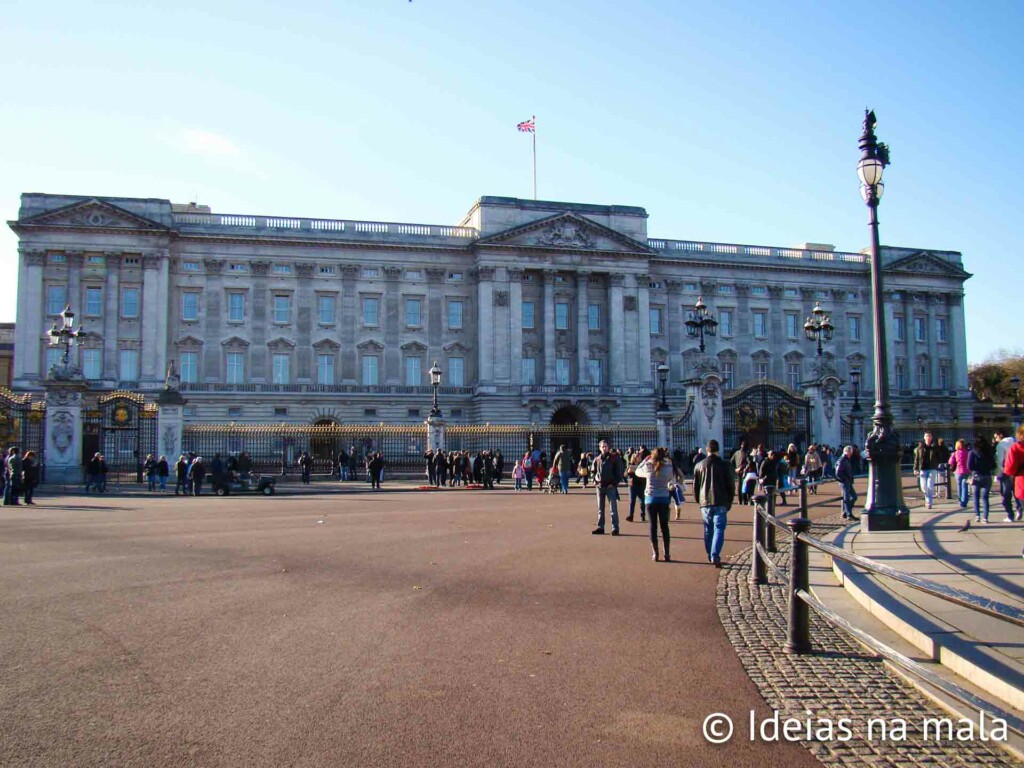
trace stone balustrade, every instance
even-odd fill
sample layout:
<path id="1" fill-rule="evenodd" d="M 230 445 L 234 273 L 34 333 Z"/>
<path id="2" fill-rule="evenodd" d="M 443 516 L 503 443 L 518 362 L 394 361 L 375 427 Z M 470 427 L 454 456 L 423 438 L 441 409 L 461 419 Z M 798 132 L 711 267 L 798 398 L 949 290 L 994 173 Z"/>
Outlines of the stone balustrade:
<path id="1" fill-rule="evenodd" d="M 308 232 L 317 236 L 343 235 L 347 238 L 378 235 L 420 237 L 465 240 L 475 239 L 478 235 L 476 228 L 438 225 L 322 219 L 189 212 L 172 214 L 172 218 L 175 225 L 185 231 L 230 230 L 234 231 L 247 230 L 257 233 L 264 230 L 269 234 L 279 234 L 283 232 Z"/>
<path id="2" fill-rule="evenodd" d="M 831 262 L 865 264 L 867 259 L 865 255 L 857 253 L 826 251 L 817 251 L 793 248 L 716 243 L 680 240 L 648 239 L 647 244 L 651 249 L 662 252 L 667 256 L 697 253 L 716 256 L 729 255 L 752 257 L 760 259 L 771 258 L 793 260 L 809 260 L 819 262 Z"/>

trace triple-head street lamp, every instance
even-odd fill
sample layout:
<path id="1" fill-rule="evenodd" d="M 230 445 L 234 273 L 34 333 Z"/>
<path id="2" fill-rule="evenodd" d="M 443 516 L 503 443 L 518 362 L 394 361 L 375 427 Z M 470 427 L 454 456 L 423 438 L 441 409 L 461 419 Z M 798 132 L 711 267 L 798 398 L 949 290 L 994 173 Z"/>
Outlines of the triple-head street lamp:
<path id="1" fill-rule="evenodd" d="M 663 411 L 668 410 L 668 406 L 666 396 L 666 386 L 670 368 L 666 363 L 662 362 L 657 367 L 657 372 L 661 388 L 661 401 L 658 408 Z"/>
<path id="2" fill-rule="evenodd" d="M 873 111 L 866 110 L 859 144 L 862 154 L 858 164 L 858 174 L 861 184 L 861 195 L 868 207 L 871 238 L 870 256 L 874 342 L 873 354 L 876 398 L 872 420 L 873 429 L 866 441 L 865 450 L 869 463 L 868 491 L 861 524 L 868 530 L 901 530 L 910 528 L 909 510 L 904 502 L 900 469 L 902 446 L 893 425 L 888 386 L 888 350 L 885 328 L 885 313 L 883 301 L 883 278 L 879 238 L 877 210 L 884 188 L 882 181 L 883 170 L 889 163 L 889 151 L 886 145 L 877 141 L 874 130 L 877 121 Z"/>
<path id="3" fill-rule="evenodd" d="M 439 407 L 438 400 L 438 389 L 440 385 L 442 372 L 435 359 L 429 372 L 431 379 L 431 385 L 433 389 L 433 401 L 431 410 L 429 416 L 432 418 L 440 418 L 442 414 Z"/>
<path id="4" fill-rule="evenodd" d="M 66 368 L 69 364 L 70 354 L 70 348 L 81 338 L 87 334 L 80 325 L 76 330 L 74 326 L 75 314 L 68 305 L 61 314 L 62 323 L 59 327 L 56 321 L 48 333 L 51 346 L 57 347 L 63 344 L 65 349 L 62 359 L 62 366 Z"/>
<path id="5" fill-rule="evenodd" d="M 823 353 L 823 343 L 831 342 L 834 332 L 834 327 L 830 318 L 817 301 L 812 312 L 812 316 L 807 318 L 804 327 L 807 339 L 817 343 L 817 357 L 821 357 Z"/>
<path id="6" fill-rule="evenodd" d="M 861 408 L 859 400 L 860 386 L 860 380 L 862 373 L 859 367 L 852 368 L 849 374 L 853 389 L 854 402 L 851 411 L 851 415 L 856 417 L 859 416 Z"/>
<path id="7" fill-rule="evenodd" d="M 699 296 L 690 317 L 685 322 L 689 338 L 700 338 L 699 348 L 701 353 L 705 353 L 705 336 L 715 336 L 718 323 L 703 301 Z"/>
<path id="8" fill-rule="evenodd" d="M 1015 426 L 1019 425 L 1021 418 L 1021 402 L 1020 398 L 1021 382 L 1021 378 L 1016 375 L 1010 378 L 1009 382 L 1013 390 L 1013 407 L 1012 416 Z"/>

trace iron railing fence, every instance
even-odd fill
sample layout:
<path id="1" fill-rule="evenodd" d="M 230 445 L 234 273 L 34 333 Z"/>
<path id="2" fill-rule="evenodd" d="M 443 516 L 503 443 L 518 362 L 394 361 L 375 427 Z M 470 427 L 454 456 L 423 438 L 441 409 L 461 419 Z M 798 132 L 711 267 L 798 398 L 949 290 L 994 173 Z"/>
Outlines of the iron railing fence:
<path id="1" fill-rule="evenodd" d="M 1024 628 L 1024 611 L 1015 607 L 908 573 L 851 552 L 808 535 L 812 522 L 808 517 L 808 487 L 837 481 L 825 480 L 813 483 L 801 478 L 798 516 L 780 520 L 775 514 L 775 487 L 769 487 L 755 499 L 752 535 L 750 583 L 756 586 L 767 585 L 769 570 L 788 591 L 789 614 L 785 650 L 790 653 L 801 654 L 812 652 L 809 610 L 813 608 L 821 617 L 845 631 L 892 663 L 964 704 L 1002 719 L 1019 735 L 1024 735 L 1024 719 L 940 676 L 854 625 L 827 606 L 810 591 L 809 548 L 817 549 L 833 558 L 849 563 L 861 569 L 893 580 L 966 609 L 981 613 Z M 790 536 L 791 546 L 788 572 L 770 558 L 777 550 L 775 531 L 779 529 Z"/>

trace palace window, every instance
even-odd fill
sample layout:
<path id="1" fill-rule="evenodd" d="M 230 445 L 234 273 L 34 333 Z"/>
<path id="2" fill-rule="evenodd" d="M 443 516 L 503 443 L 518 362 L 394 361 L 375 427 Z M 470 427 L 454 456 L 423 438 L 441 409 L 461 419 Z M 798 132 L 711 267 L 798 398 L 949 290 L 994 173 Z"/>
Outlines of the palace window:
<path id="1" fill-rule="evenodd" d="M 198 293 L 190 292 L 186 292 L 181 294 L 181 321 L 194 322 L 198 320 L 199 310 L 199 297 Z"/>
<path id="2" fill-rule="evenodd" d="M 363 297 L 362 302 L 362 324 L 365 326 L 376 327 L 379 323 L 379 299 L 375 297 Z"/>
<path id="3" fill-rule="evenodd" d="M 689 292 L 695 292 L 699 289 L 697 283 L 692 282 L 684 283 L 684 291 Z"/>
<path id="4" fill-rule="evenodd" d="M 570 382 L 570 362 L 568 358 L 556 358 L 555 363 L 556 363 L 555 370 L 556 383 L 560 385 L 568 385 Z"/>
<path id="5" fill-rule="evenodd" d="M 766 286 L 761 285 L 751 286 L 751 295 L 760 296 L 764 296 L 768 294 L 768 290 Z"/>
<path id="6" fill-rule="evenodd" d="M 462 272 L 449 272 L 448 275 L 448 279 L 455 282 L 462 281 L 464 276 Z"/>
<path id="7" fill-rule="evenodd" d="M 422 303 L 421 299 L 417 298 L 407 298 L 405 301 L 405 325 L 408 327 L 420 327 L 422 323 L 421 313 Z"/>
<path id="8" fill-rule="evenodd" d="M 556 302 L 555 307 L 555 326 L 556 330 L 568 330 L 569 326 L 569 304 L 566 302 Z"/>
<path id="9" fill-rule="evenodd" d="M 947 333 L 947 322 L 945 318 L 936 318 L 936 337 L 938 342 L 943 343 L 948 342 Z"/>
<path id="10" fill-rule="evenodd" d="M 405 274 L 406 280 L 412 280 L 419 281 L 423 280 L 423 270 L 407 270 Z"/>
<path id="11" fill-rule="evenodd" d="M 754 327 L 754 336 L 763 338 L 767 336 L 767 313 L 763 311 L 756 311 L 753 313 Z"/>
<path id="12" fill-rule="evenodd" d="M 536 359 L 532 357 L 523 357 L 521 363 L 521 373 L 522 383 L 525 385 L 536 385 Z"/>
<path id="13" fill-rule="evenodd" d="M 98 287 L 87 287 L 85 290 L 85 316 L 96 317 L 100 315 L 102 311 L 102 289 Z"/>
<path id="14" fill-rule="evenodd" d="M 367 267 L 362 270 L 362 277 L 366 279 L 375 279 L 380 277 L 380 269 L 376 267 Z"/>
<path id="15" fill-rule="evenodd" d="M 335 355 L 331 354 L 319 354 L 317 357 L 317 383 L 321 385 L 331 385 L 335 383 L 334 372 Z"/>
<path id="16" fill-rule="evenodd" d="M 287 294 L 275 294 L 273 297 L 273 322 L 276 324 L 286 324 L 290 322 L 290 296 Z"/>
<path id="17" fill-rule="evenodd" d="M 322 325 L 333 325 L 335 322 L 335 297 L 332 295 L 319 295 L 317 299 L 318 319 L 318 323 Z"/>
<path id="18" fill-rule="evenodd" d="M 448 385 L 458 387 L 465 386 L 465 359 L 462 357 L 449 357 L 448 362 L 447 381 Z"/>
<path id="19" fill-rule="evenodd" d="M 917 388 L 922 389 L 927 389 L 930 385 L 930 377 L 929 364 L 922 362 L 917 365 L 916 372 L 916 380 Z"/>
<path id="20" fill-rule="evenodd" d="M 758 380 L 764 380 L 768 378 L 768 363 L 763 361 L 754 362 L 754 378 Z"/>
<path id="21" fill-rule="evenodd" d="M 53 346 L 45 348 L 45 370 L 48 371 L 61 364 L 63 358 L 64 350 L 59 347 L 51 347 Z M 69 355 L 69 361 L 73 360 Z"/>
<path id="22" fill-rule="evenodd" d="M 101 255 L 92 254 L 87 256 L 86 261 L 87 265 L 100 266 L 105 265 L 105 257 Z"/>
<path id="23" fill-rule="evenodd" d="M 240 406 L 228 406 L 228 417 L 233 419 L 237 418 L 241 418 L 243 414 L 243 408 Z"/>
<path id="24" fill-rule="evenodd" d="M 794 390 L 798 390 L 801 378 L 801 365 L 798 363 L 791 363 L 787 365 L 787 374 L 789 387 Z"/>
<path id="25" fill-rule="evenodd" d="M 522 301 L 522 329 L 535 329 L 535 303 L 532 301 Z"/>
<path id="26" fill-rule="evenodd" d="M 730 390 L 734 388 L 734 364 L 731 362 L 723 362 L 721 365 L 723 389 Z"/>
<path id="27" fill-rule="evenodd" d="M 83 374 L 87 380 L 97 380 L 102 378 L 102 349 L 94 348 L 88 348 L 82 350 Z"/>
<path id="28" fill-rule="evenodd" d="M 362 384 L 368 386 L 377 386 L 379 382 L 379 357 L 376 355 L 364 355 L 362 358 Z"/>
<path id="29" fill-rule="evenodd" d="M 460 300 L 450 300 L 448 303 L 448 329 L 461 329 L 463 326 L 463 302 Z"/>
<path id="30" fill-rule="evenodd" d="M 137 382 L 139 378 L 139 354 L 138 350 L 132 349 L 124 349 L 120 351 L 119 380 L 123 382 Z"/>
<path id="31" fill-rule="evenodd" d="M 919 342 L 923 342 L 927 340 L 927 320 L 923 317 L 915 317 L 914 319 L 915 341 Z"/>
<path id="32" fill-rule="evenodd" d="M 601 318 L 600 305 L 596 304 L 588 304 L 588 329 L 594 331 L 601 329 Z"/>
<path id="33" fill-rule="evenodd" d="M 588 361 L 588 372 L 591 385 L 598 386 L 603 385 L 603 370 L 602 361 L 599 359 L 590 358 Z"/>
<path id="34" fill-rule="evenodd" d="M 895 374 L 896 388 L 899 390 L 903 390 L 907 389 L 906 372 L 906 367 L 904 361 L 897 361 L 895 367 Z"/>
<path id="35" fill-rule="evenodd" d="M 894 329 L 896 341 L 904 341 L 906 337 L 905 320 L 904 315 L 894 315 Z"/>
<path id="36" fill-rule="evenodd" d="M 718 329 L 722 336 L 729 337 L 733 336 L 733 311 L 731 310 L 721 310 L 719 313 L 719 329 Z"/>
<path id="37" fill-rule="evenodd" d="M 787 298 L 800 298 L 800 292 L 798 288 L 788 287 L 784 289 L 784 296 Z"/>
<path id="38" fill-rule="evenodd" d="M 234 272 L 239 273 L 246 272 L 246 265 L 242 263 L 231 263 L 228 268 L 230 272 Z"/>
<path id="39" fill-rule="evenodd" d="M 62 285 L 52 285 L 47 287 L 47 315 L 57 315 L 61 314 L 67 305 L 67 287 Z"/>
<path id="40" fill-rule="evenodd" d="M 183 271 L 192 272 L 197 272 L 201 271 L 200 264 L 194 261 L 185 261 L 182 265 Z"/>
<path id="41" fill-rule="evenodd" d="M 226 380 L 228 384 L 241 384 L 245 383 L 245 374 L 244 353 L 238 352 L 229 352 L 226 356 Z"/>
<path id="42" fill-rule="evenodd" d="M 275 274 L 289 274 L 293 271 L 291 265 L 285 264 L 274 264 L 272 267 L 272 272 Z"/>
<path id="43" fill-rule="evenodd" d="M 324 275 L 334 275 L 336 272 L 336 268 L 333 266 L 319 266 L 319 274 Z"/>
<path id="44" fill-rule="evenodd" d="M 787 339 L 796 339 L 798 335 L 799 322 L 797 313 L 787 312 L 785 315 L 786 333 Z"/>
<path id="45" fill-rule="evenodd" d="M 229 322 L 243 322 L 245 318 L 245 293 L 232 292 L 228 294 L 228 318 Z"/>
<path id="46" fill-rule="evenodd" d="M 734 286 L 730 285 L 718 285 L 718 292 L 721 294 L 732 294 L 734 291 Z"/>
<path id="47" fill-rule="evenodd" d="M 951 385 L 950 366 L 948 362 L 942 362 L 939 367 L 939 387 L 944 390 L 949 390 Z"/>
<path id="48" fill-rule="evenodd" d="M 180 381 L 183 383 L 197 383 L 197 375 L 198 353 L 193 351 L 188 352 L 182 352 L 180 355 Z"/>
<path id="49" fill-rule="evenodd" d="M 653 307 L 649 309 L 650 323 L 650 330 L 651 334 L 658 335 L 662 334 L 662 311 L 660 307 Z"/>
<path id="50" fill-rule="evenodd" d="M 287 353 L 275 353 L 272 357 L 273 369 L 272 373 L 273 379 L 273 384 L 280 385 L 284 385 L 290 383 L 290 355 Z"/>
<path id="51" fill-rule="evenodd" d="M 121 295 L 121 318 L 130 319 L 138 318 L 139 314 L 139 292 L 138 288 L 123 288 Z"/>
<path id="52" fill-rule="evenodd" d="M 860 341 L 862 336 L 861 333 L 861 317 L 856 315 L 848 316 L 848 338 L 852 341 Z"/>
<path id="53" fill-rule="evenodd" d="M 422 382 L 422 358 L 419 356 L 407 356 L 405 359 L 405 382 L 406 386 L 419 386 Z"/>

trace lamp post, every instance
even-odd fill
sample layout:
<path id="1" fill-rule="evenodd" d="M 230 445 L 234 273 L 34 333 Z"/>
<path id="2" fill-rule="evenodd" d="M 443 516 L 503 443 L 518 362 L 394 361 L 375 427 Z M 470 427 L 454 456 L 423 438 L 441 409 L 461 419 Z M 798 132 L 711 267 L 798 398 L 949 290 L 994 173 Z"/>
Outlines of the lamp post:
<path id="1" fill-rule="evenodd" d="M 670 369 L 666 363 L 662 362 L 657 367 L 657 372 L 661 388 L 661 400 L 659 406 L 659 410 L 668 410 L 668 406 L 666 396 L 666 388 L 667 380 Z"/>
<path id="2" fill-rule="evenodd" d="M 849 374 L 853 390 L 854 401 L 852 405 L 850 415 L 852 430 L 852 442 L 859 443 L 861 432 L 860 426 L 861 420 L 861 407 L 859 399 L 860 389 L 860 380 L 862 373 L 860 367 L 856 367 L 851 369 Z"/>
<path id="3" fill-rule="evenodd" d="M 807 318 L 804 327 L 806 337 L 813 342 L 817 342 L 817 357 L 821 359 L 823 352 L 823 344 L 831 341 L 833 337 L 834 327 L 824 309 L 820 306 L 820 302 L 816 302 L 812 312 L 812 316 Z"/>
<path id="4" fill-rule="evenodd" d="M 1009 381 L 1014 393 L 1012 416 L 1015 431 L 1019 428 L 1021 421 L 1021 402 L 1020 398 L 1021 382 L 1020 377 L 1015 375 Z"/>
<path id="5" fill-rule="evenodd" d="M 877 141 L 874 130 L 877 121 L 873 111 L 866 110 L 859 146 L 862 153 L 857 168 L 861 186 L 861 195 L 869 209 L 871 285 L 873 320 L 875 401 L 871 433 L 866 440 L 865 451 L 869 461 L 868 491 L 861 524 L 868 530 L 905 530 L 910 528 L 909 508 L 904 504 L 900 468 L 902 446 L 893 425 L 888 386 L 888 348 L 885 330 L 885 314 L 883 300 L 883 281 L 877 211 L 884 189 L 882 181 L 883 170 L 889 163 L 889 151 L 886 145 Z"/>
<path id="6" fill-rule="evenodd" d="M 703 301 L 699 296 L 690 317 L 685 321 L 689 338 L 699 338 L 699 348 L 701 353 L 705 353 L 705 336 L 715 336 L 718 323 Z"/>
<path id="7" fill-rule="evenodd" d="M 61 363 L 64 368 L 69 367 L 70 357 L 70 348 L 82 337 L 86 334 L 81 325 L 75 330 L 74 326 L 75 314 L 68 305 L 60 315 L 62 324 L 58 326 L 56 320 L 49 332 L 51 346 L 57 347 L 63 344 L 65 348 Z"/>
<path id="8" fill-rule="evenodd" d="M 429 416 L 436 419 L 441 418 L 442 414 L 438 402 L 438 390 L 443 372 L 439 367 L 435 360 L 429 372 L 431 379 L 431 383 L 433 390 L 433 401 L 431 410 Z"/>

